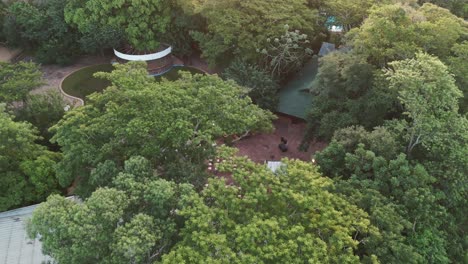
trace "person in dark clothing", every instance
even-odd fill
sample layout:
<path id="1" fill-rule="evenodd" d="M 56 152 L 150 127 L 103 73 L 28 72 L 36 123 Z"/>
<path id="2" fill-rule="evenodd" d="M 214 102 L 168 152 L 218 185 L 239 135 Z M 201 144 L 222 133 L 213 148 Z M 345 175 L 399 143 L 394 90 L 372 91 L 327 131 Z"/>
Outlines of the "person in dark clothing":
<path id="1" fill-rule="evenodd" d="M 278 146 L 279 148 L 282 152 L 286 152 L 288 149 L 287 143 L 287 139 L 286 139 L 283 137 L 281 137 L 281 142 Z"/>

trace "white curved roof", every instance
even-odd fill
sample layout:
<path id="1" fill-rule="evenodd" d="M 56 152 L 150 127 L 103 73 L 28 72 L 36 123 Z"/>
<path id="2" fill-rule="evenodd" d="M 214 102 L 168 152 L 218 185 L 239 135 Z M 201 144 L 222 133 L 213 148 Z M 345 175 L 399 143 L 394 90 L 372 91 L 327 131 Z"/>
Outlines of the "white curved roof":
<path id="1" fill-rule="evenodd" d="M 114 50 L 114 54 L 119 58 L 129 61 L 147 61 L 159 59 L 171 54 L 172 50 L 171 46 L 159 52 L 149 54 L 137 55 L 127 54 L 120 52 L 115 49 Z"/>

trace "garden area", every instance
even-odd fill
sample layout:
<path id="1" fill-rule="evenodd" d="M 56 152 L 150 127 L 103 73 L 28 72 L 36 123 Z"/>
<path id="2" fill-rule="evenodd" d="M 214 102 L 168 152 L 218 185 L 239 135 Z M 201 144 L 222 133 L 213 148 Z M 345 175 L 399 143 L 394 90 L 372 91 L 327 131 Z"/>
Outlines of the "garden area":
<path id="1" fill-rule="evenodd" d="M 86 102 L 86 96 L 87 96 L 95 92 L 101 92 L 110 85 L 109 81 L 104 79 L 95 77 L 94 74 L 98 72 L 111 72 L 113 68 L 112 64 L 101 64 L 99 65 L 94 65 L 85 67 L 73 72 L 64 78 L 61 84 L 61 88 L 65 94 L 82 99 Z M 172 81 L 179 79 L 181 71 L 193 74 L 204 74 L 204 72 L 193 67 L 175 66 L 168 71 L 153 78 L 158 81 L 165 79 Z"/>
<path id="2" fill-rule="evenodd" d="M 21 243 L 11 238 L 13 232 L 0 233 L 0 256 L 13 256 L 6 262 L 32 262 L 16 248 L 29 248 L 53 263 L 161 263 L 166 264 L 193 263 L 465 263 L 467 258 L 466 227 L 468 192 L 468 13 L 468 5 L 462 0 L 434 1 L 329 0 L 325 1 L 215 0 L 140 1 L 128 0 L 51 0 L 43 1 L 0 1 L 0 222 L 8 218 L 7 228 L 23 229 Z M 12 212 L 30 205 L 29 220 L 10 217 Z"/>

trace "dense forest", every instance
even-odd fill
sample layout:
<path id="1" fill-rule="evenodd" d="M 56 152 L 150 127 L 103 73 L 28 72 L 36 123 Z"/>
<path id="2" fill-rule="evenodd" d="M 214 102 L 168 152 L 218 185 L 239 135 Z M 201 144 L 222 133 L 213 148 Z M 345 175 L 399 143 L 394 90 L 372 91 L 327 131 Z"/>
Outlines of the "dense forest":
<path id="1" fill-rule="evenodd" d="M 176 0 L 33 0 L 0 2 L 0 44 L 23 50 L 25 59 L 13 62 L 0 62 L 0 212 L 40 202 L 27 226 L 29 237 L 40 237 L 44 253 L 49 255 L 58 263 L 455 263 L 468 263 L 468 115 L 468 2 L 464 0 Z M 327 146 L 305 161 L 284 158 L 282 167 L 275 172 L 236 153 L 236 148 L 219 144 L 222 137 L 272 131 L 281 87 L 317 54 L 323 41 L 335 44 L 340 49 L 320 58 L 317 75 L 309 91 L 312 96 L 312 107 L 308 111 L 303 148 L 312 140 L 323 140 Z M 106 56 L 116 47 L 127 45 L 141 51 L 156 50 L 163 43 L 170 43 L 177 58 L 200 56 L 219 74 L 207 75 L 184 73 L 179 80 L 156 80 L 149 76 L 144 62 L 117 63 L 113 72 L 97 73 L 98 77 L 109 81 L 109 87 L 88 97 L 85 105 L 70 108 L 59 93 L 30 93 L 44 83 L 41 65 L 56 64 L 61 67 L 72 64 L 84 56 Z M 330 16 L 344 30 L 338 34 L 329 32 L 325 22 Z M 208 169 L 208 162 L 229 179 L 213 175 Z M 76 199 L 67 199 L 71 188 Z"/>

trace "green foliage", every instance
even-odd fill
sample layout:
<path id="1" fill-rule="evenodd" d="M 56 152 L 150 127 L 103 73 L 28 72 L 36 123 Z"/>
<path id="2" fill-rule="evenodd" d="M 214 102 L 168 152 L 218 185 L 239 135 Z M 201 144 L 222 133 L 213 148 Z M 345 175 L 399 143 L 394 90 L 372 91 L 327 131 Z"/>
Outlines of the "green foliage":
<path id="1" fill-rule="evenodd" d="M 312 108 L 307 119 L 308 123 L 308 132 L 309 136 L 316 136 L 320 138 L 329 139 L 337 129 L 347 127 L 353 125 L 361 125 L 369 129 L 382 124 L 384 119 L 391 117 L 397 114 L 398 110 L 395 103 L 397 96 L 386 88 L 386 82 L 376 70 L 373 66 L 369 64 L 361 57 L 351 53 L 345 53 L 335 52 L 321 58 L 318 72 L 313 84 L 311 91 L 314 94 Z"/>
<path id="2" fill-rule="evenodd" d="M 342 25 L 345 30 L 347 31 L 353 27 L 360 25 L 361 23 L 367 16 L 371 7 L 379 1 L 373 0 L 328 0 L 322 2 L 321 7 L 328 13 L 326 14 L 332 16 L 336 19 L 335 24 Z"/>
<path id="3" fill-rule="evenodd" d="M 64 109 L 66 105 L 60 93 L 54 91 L 43 94 L 28 95 L 25 100 L 22 108 L 17 109 L 15 114 L 18 120 L 28 122 L 35 126 L 39 131 L 39 133 L 43 140 L 44 145 L 50 144 L 49 141 L 53 135 L 47 130 L 57 123 L 64 115 L 65 111 Z"/>
<path id="4" fill-rule="evenodd" d="M 190 185 L 183 184 L 179 185 L 159 178 L 154 174 L 148 161 L 141 157 L 131 157 L 125 164 L 125 170 L 116 177 L 112 188 L 101 188 L 97 190 L 87 199 L 82 202 L 75 201 L 54 195 L 36 209 L 28 226 L 28 232 L 31 237 L 35 237 L 40 234 L 44 252 L 50 255 L 57 261 L 61 263 L 149 263 L 156 260 L 173 245 L 179 224 L 178 216 L 173 213 L 184 207 L 190 197 L 196 195 Z"/>
<path id="5" fill-rule="evenodd" d="M 49 1 L 41 1 L 33 4 L 21 1 L 13 3 L 7 10 L 7 17 L 4 26 L 4 30 L 7 42 L 11 45 L 36 51 L 36 58 L 39 62 L 46 63 L 51 63 L 68 64 L 78 55 L 80 50 L 78 44 L 79 34 L 65 23 L 63 10 L 68 1 L 58 0 L 51 0 Z"/>
<path id="6" fill-rule="evenodd" d="M 384 138 L 393 136 L 384 128 L 379 128 L 371 132 L 366 132 L 361 127 L 340 130 L 336 133 L 333 142 L 323 151 L 315 155 L 321 171 L 337 179 L 337 191 L 347 197 L 352 202 L 369 213 L 372 225 L 378 227 L 379 233 L 369 238 L 368 242 L 362 244 L 360 250 L 376 254 L 382 263 L 448 263 L 448 244 L 445 239 L 446 233 L 440 229 L 448 216 L 445 208 L 441 206 L 443 195 L 441 191 L 433 188 L 437 178 L 430 175 L 421 164 L 410 164 L 404 154 L 397 154 L 395 148 L 400 143 L 387 139 L 383 145 L 378 145 Z M 389 147 L 395 149 L 387 158 L 374 153 L 368 146 L 386 155 L 390 154 L 385 148 Z M 425 240 L 431 236 L 431 243 Z"/>
<path id="7" fill-rule="evenodd" d="M 199 197 L 194 195 L 189 206 L 178 213 L 188 219 L 181 233 L 182 239 L 169 254 L 163 256 L 163 263 L 305 263 L 360 263 L 355 251 L 360 243 L 366 243 L 366 236 L 377 230 L 370 225 L 366 214 L 340 197 L 328 191 L 334 186 L 331 181 L 323 177 L 309 164 L 299 161 L 283 160 L 285 166 L 275 174 L 265 167 L 240 158 L 231 158 L 217 167 L 220 171 L 230 173 L 236 185 L 227 185 L 223 179 L 211 178 Z"/>
<path id="8" fill-rule="evenodd" d="M 262 55 L 256 51 L 265 46 L 266 39 L 281 36 L 284 32 L 283 26 L 286 24 L 293 28 L 301 31 L 309 36 L 317 36 L 321 28 L 317 10 L 311 9 L 307 4 L 307 0 L 293 0 L 289 1 L 269 0 L 253 0 L 249 1 L 235 0 L 201 0 L 192 6 L 196 13 L 206 19 L 207 27 L 206 31 L 197 31 L 192 33 L 192 37 L 198 42 L 203 53 L 203 57 L 213 66 L 228 61 L 234 56 L 239 57 L 250 62 L 256 62 Z"/>
<path id="9" fill-rule="evenodd" d="M 408 144 L 407 151 L 409 154 L 414 147 L 421 143 L 425 147 L 430 149 L 434 143 L 430 142 L 439 140 L 437 136 L 437 131 L 444 123 L 448 125 L 447 121 L 451 121 L 458 114 L 458 99 L 463 95 L 455 84 L 454 78 L 450 75 L 446 66 L 439 60 L 435 57 L 422 53 L 417 53 L 415 59 L 409 59 L 401 61 L 396 61 L 391 63 L 392 70 L 387 71 L 387 76 L 390 88 L 398 91 L 400 103 L 404 106 L 405 110 L 404 114 L 411 120 L 407 125 Z"/>
<path id="10" fill-rule="evenodd" d="M 79 41 L 80 43 L 80 47 L 84 52 L 91 53 L 99 53 L 103 54 L 104 49 L 111 47 L 119 47 L 123 41 L 124 35 L 122 29 L 112 27 L 107 25 L 103 26 L 99 26 L 95 24 L 92 24 L 89 31 L 83 32 L 83 33 Z"/>
<path id="11" fill-rule="evenodd" d="M 172 53 L 180 58 L 185 58 L 189 56 L 194 52 L 193 47 L 195 42 L 191 36 L 190 32 L 202 30 L 206 26 L 203 19 L 198 15 L 192 14 L 192 11 L 188 11 L 184 12 L 183 8 L 177 4 L 173 4 L 171 8 L 171 22 L 163 36 L 161 36 L 162 41 L 166 43 L 170 43 L 172 47 Z"/>
<path id="12" fill-rule="evenodd" d="M 57 192 L 58 186 L 55 176 L 54 167 L 56 163 L 59 159 L 60 155 L 48 151 L 43 147 L 34 142 L 40 138 L 36 135 L 36 131 L 30 124 L 23 122 L 14 122 L 11 116 L 5 112 L 5 105 L 0 103 L 0 207 L 0 211 L 2 211 L 18 206 L 40 201 L 46 198 L 50 193 Z"/>
<path id="13" fill-rule="evenodd" d="M 439 6 L 445 8 L 449 9 L 452 13 L 462 18 L 467 19 L 468 17 L 468 4 L 466 1 L 462 0 L 418 0 L 418 3 L 422 4 L 425 3 L 431 3 Z"/>
<path id="14" fill-rule="evenodd" d="M 416 52 L 421 51 L 427 52 L 435 55 L 443 59 L 449 55 L 452 47 L 457 43 L 463 40 L 463 36 L 467 34 L 468 30 L 467 23 L 455 16 L 447 10 L 431 4 L 424 4 L 421 8 L 416 9 L 406 5 L 398 4 L 381 6 L 373 9 L 370 14 L 361 27 L 351 30 L 347 36 L 348 42 L 354 49 L 358 53 L 366 57 L 368 61 L 375 65 L 384 66 L 390 61 L 412 58 Z"/>
<path id="15" fill-rule="evenodd" d="M 460 44 L 455 44 L 452 49 L 453 55 L 448 58 L 448 64 L 447 64 L 449 68 L 451 73 L 453 73 L 458 87 L 463 93 L 463 98 L 460 99 L 460 112 L 465 114 L 468 110 L 468 41 L 465 41 Z"/>
<path id="16" fill-rule="evenodd" d="M 70 0 L 66 6 L 65 11 L 65 17 L 67 22 L 76 25 L 81 33 L 87 34 L 91 34 L 94 26 L 103 29 L 109 27 L 115 29 L 123 30 L 127 42 L 139 51 L 152 50 L 158 48 L 159 44 L 158 40 L 166 31 L 171 20 L 171 13 L 169 1 L 163 0 L 150 1 L 128 0 L 119 1 L 109 0 L 92 0 L 88 1 L 80 0 Z"/>
<path id="17" fill-rule="evenodd" d="M 214 152 L 213 144 L 216 139 L 224 135 L 243 134 L 247 131 L 271 131 L 273 115 L 252 104 L 250 98 L 244 96 L 243 90 L 232 81 L 226 82 L 215 76 L 194 75 L 186 74 L 176 82 L 167 81 L 157 82 L 147 75 L 145 63 L 128 63 L 117 66 L 113 73 L 101 73 L 100 75 L 110 80 L 113 84 L 101 94 L 97 93 L 90 96 L 86 105 L 68 112 L 63 120 L 54 127 L 55 134 L 53 138 L 62 148 L 64 158 L 59 165 L 58 173 L 61 184 L 67 187 L 77 175 L 81 179 L 76 193 L 87 195 L 97 187 L 89 178 L 92 169 L 98 168 L 100 163 L 111 160 L 119 167 L 128 156 L 139 155 L 146 157 L 154 164 L 161 165 L 164 177 L 183 182 L 203 182 L 204 162 Z M 99 186 L 108 186 L 108 182 Z"/>
<path id="18" fill-rule="evenodd" d="M 248 95 L 252 98 L 253 102 L 262 108 L 272 111 L 276 111 L 279 101 L 278 92 L 279 86 L 271 76 L 266 71 L 262 70 L 256 65 L 249 64 L 239 59 L 232 62 L 230 66 L 226 68 L 223 74 L 223 78 L 234 80 L 238 84 L 249 89 Z"/>
<path id="19" fill-rule="evenodd" d="M 12 63 L 0 62 L 0 102 L 11 103 L 15 101 L 24 101 L 26 98 L 28 93 L 42 84 L 41 79 L 42 75 L 37 64 L 21 62 L 13 64 Z"/>
<path id="20" fill-rule="evenodd" d="M 285 25 L 283 34 L 279 37 L 267 38 L 267 45 L 262 49 L 257 50 L 263 54 L 266 64 L 266 68 L 270 71 L 272 75 L 278 77 L 287 75 L 300 69 L 305 62 L 310 59 L 313 52 L 309 47 L 310 46 L 310 42 L 306 34 L 301 34 L 299 30 L 290 31 L 288 25 Z"/>

